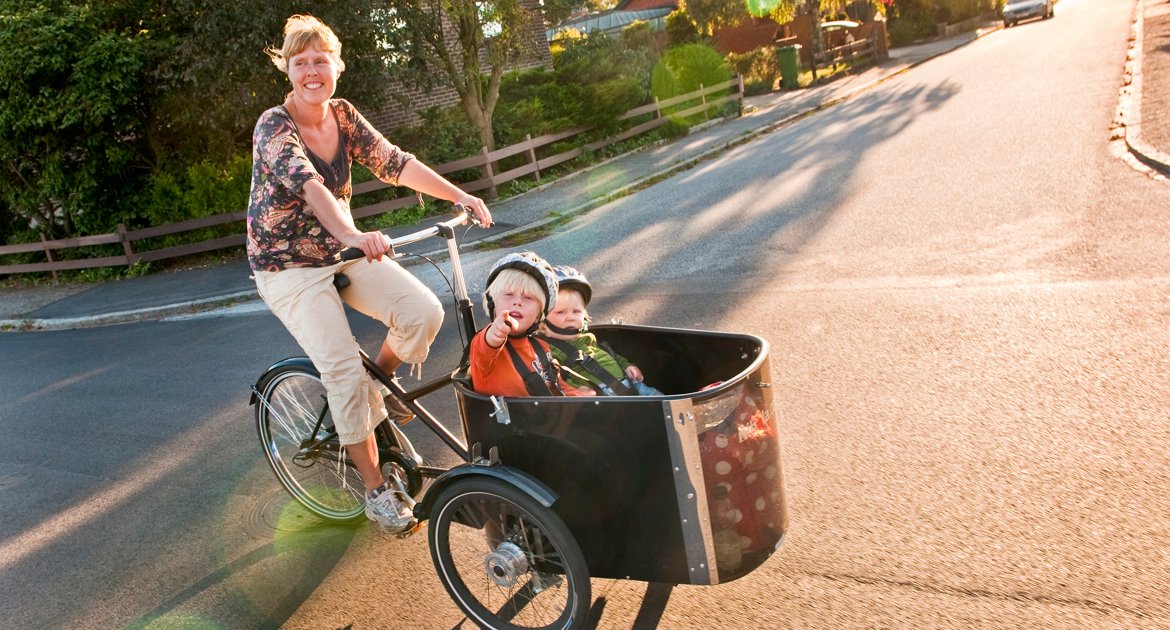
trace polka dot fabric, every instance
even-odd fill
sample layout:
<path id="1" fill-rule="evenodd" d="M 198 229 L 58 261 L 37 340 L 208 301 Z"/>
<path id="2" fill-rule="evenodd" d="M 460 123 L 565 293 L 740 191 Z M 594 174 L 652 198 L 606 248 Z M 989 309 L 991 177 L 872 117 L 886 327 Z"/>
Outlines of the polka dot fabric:
<path id="1" fill-rule="evenodd" d="M 713 521 L 722 516 L 734 524 L 744 554 L 762 550 L 774 544 L 781 519 L 781 499 L 779 460 L 775 429 L 765 406 L 744 389 L 738 404 L 729 416 L 700 436 L 700 451 L 708 500 L 713 496 L 713 489 L 720 484 L 730 492 L 730 514 L 717 515 L 713 503 L 709 505 Z"/>

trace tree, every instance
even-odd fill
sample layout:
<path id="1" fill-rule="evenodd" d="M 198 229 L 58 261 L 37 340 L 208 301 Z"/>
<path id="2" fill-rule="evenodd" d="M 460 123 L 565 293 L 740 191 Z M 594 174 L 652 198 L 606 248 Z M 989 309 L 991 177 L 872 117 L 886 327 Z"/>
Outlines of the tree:
<path id="1" fill-rule="evenodd" d="M 226 161 L 234 151 L 249 147 L 253 125 L 262 111 L 281 102 L 290 88 L 286 77 L 266 58 L 264 47 L 281 45 L 285 20 L 294 13 L 309 13 L 321 19 L 336 32 L 342 44 L 342 56 L 347 66 L 338 87 L 338 95 L 361 105 L 378 105 L 385 99 L 386 85 L 393 79 L 393 69 L 382 60 L 382 34 L 392 26 L 380 0 L 309 2 L 302 0 L 273 0 L 257 3 L 228 0 L 163 0 L 163 8 L 149 26 L 165 37 L 165 54 L 159 55 L 150 75 L 156 90 L 152 109 L 151 142 L 157 154 L 172 156 L 179 151 L 189 160 L 209 157 L 219 162 Z"/>
<path id="2" fill-rule="evenodd" d="M 744 2 L 736 0 L 680 0 L 679 6 L 689 17 L 701 35 L 710 36 L 721 27 L 735 26 L 751 17 L 747 10 Z"/>
<path id="3" fill-rule="evenodd" d="M 0 198 L 12 214 L 23 219 L 27 226 L 52 235 L 69 235 L 105 224 L 103 211 L 115 201 L 126 172 L 144 164 L 142 72 L 149 59 L 150 33 L 100 28 L 92 8 L 59 2 L 6 2 L 0 6 L 0 100 L 5 104 L 0 110 Z"/>
<path id="4" fill-rule="evenodd" d="M 393 28 L 383 33 L 388 60 L 399 69 L 398 77 L 406 84 L 428 89 L 436 85 L 436 73 L 450 83 L 458 93 L 464 113 L 477 132 L 484 147 L 492 151 L 495 146 L 492 119 L 498 99 L 501 78 L 511 63 L 519 59 L 539 56 L 537 34 L 541 22 L 538 6 L 521 0 L 391 0 L 388 11 Z M 453 37 L 447 38 L 444 22 L 450 25 Z"/>
<path id="5" fill-rule="evenodd" d="M 854 12 L 858 13 L 856 20 L 870 17 L 884 6 L 882 0 L 745 0 L 680 0 L 680 10 L 684 11 L 700 34 L 710 36 L 719 28 L 735 26 L 753 17 L 767 17 L 780 24 L 788 23 L 796 16 L 800 7 L 804 6 L 804 11 L 815 16 Z M 958 2 L 973 2 L 977 0 L 952 0 Z"/>
<path id="6" fill-rule="evenodd" d="M 272 0 L 261 4 L 231 0 L 0 0 L 0 163 L 0 196 L 7 233 L 29 230 L 63 237 L 111 230 L 116 222 L 148 216 L 139 209 L 149 178 L 163 173 L 188 178 L 191 166 L 204 161 L 224 167 L 249 151 L 252 128 L 261 111 L 280 102 L 289 88 L 285 77 L 269 62 L 262 49 L 280 45 L 284 20 L 293 13 L 313 12 L 338 32 L 348 67 L 338 95 L 362 103 L 381 103 L 394 68 L 383 61 L 383 35 L 392 24 L 381 0 L 355 0 L 308 3 L 303 0 Z"/>

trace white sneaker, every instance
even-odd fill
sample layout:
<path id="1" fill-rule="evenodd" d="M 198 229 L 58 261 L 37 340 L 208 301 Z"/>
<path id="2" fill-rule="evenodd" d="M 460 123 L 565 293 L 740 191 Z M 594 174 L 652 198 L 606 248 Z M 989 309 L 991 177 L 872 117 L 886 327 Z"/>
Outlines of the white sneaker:
<path id="1" fill-rule="evenodd" d="M 385 533 L 400 533 L 413 525 L 414 521 L 413 512 L 396 495 L 395 489 L 388 483 L 384 484 L 366 495 L 365 510 L 366 517 L 377 523 Z"/>

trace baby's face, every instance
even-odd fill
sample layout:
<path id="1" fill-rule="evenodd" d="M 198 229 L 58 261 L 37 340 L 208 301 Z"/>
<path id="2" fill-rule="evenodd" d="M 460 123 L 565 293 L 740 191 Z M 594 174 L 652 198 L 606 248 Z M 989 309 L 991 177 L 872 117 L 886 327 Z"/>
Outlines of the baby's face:
<path id="1" fill-rule="evenodd" d="M 547 321 L 558 328 L 568 328 L 577 329 L 584 328 L 587 314 L 584 302 L 580 294 L 573 290 L 560 290 L 553 310 L 547 317 Z M 576 336 L 559 334 L 549 329 L 547 333 L 550 337 L 562 339 L 570 339 Z"/>

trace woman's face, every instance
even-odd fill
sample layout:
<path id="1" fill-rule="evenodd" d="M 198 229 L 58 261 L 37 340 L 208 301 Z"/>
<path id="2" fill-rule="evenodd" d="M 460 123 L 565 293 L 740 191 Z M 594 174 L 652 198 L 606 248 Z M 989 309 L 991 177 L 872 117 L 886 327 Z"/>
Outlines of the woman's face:
<path id="1" fill-rule="evenodd" d="M 293 87 L 294 98 L 308 103 L 323 104 L 333 96 L 339 74 L 337 62 L 333 55 L 321 50 L 317 43 L 288 58 L 288 75 Z"/>

